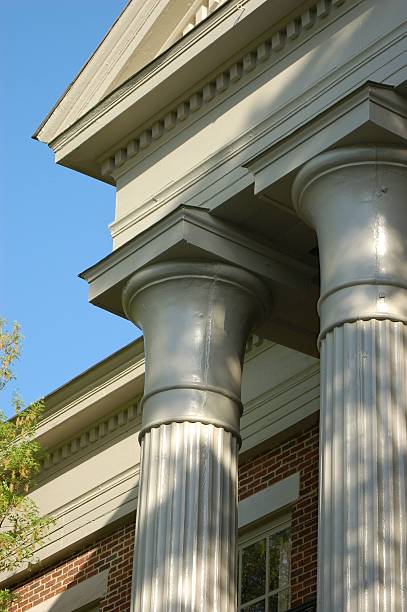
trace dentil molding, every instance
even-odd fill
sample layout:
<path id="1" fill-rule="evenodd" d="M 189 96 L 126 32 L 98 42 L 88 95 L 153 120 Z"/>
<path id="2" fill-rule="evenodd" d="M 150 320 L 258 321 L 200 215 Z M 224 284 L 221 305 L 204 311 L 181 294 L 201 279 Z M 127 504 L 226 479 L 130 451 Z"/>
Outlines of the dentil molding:
<path id="1" fill-rule="evenodd" d="M 121 146 L 117 151 L 102 162 L 101 167 L 102 176 L 116 179 L 122 166 L 131 161 L 134 163 L 152 145 L 177 126 L 193 121 L 198 111 L 221 96 L 239 82 L 250 78 L 266 64 L 273 64 L 281 59 L 282 52 L 312 31 L 325 26 L 327 21 L 337 18 L 339 8 L 343 5 L 352 3 L 352 0 L 319 0 L 290 20 L 287 24 L 271 33 L 267 38 L 247 52 L 243 56 L 182 101 L 130 140 L 125 146 Z"/>
<path id="2" fill-rule="evenodd" d="M 140 395 L 128 406 L 124 407 L 100 421 L 97 424 L 87 428 L 62 444 L 55 447 L 49 450 L 46 457 L 41 463 L 41 470 L 43 475 L 52 468 L 66 462 L 81 451 L 95 445 L 103 439 L 110 436 L 119 429 L 123 429 L 131 423 L 141 418 L 141 409 L 140 404 L 142 396 Z"/>

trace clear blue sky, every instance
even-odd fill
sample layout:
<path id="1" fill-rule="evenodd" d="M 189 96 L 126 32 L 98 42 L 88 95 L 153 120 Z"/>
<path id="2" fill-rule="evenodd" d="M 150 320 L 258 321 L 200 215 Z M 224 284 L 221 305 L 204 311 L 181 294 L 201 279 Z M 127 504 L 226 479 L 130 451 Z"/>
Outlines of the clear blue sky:
<path id="1" fill-rule="evenodd" d="M 23 354 L 16 369 L 17 379 L 15 386 L 27 403 L 47 394 L 87 368 L 134 339 L 138 331 L 132 324 L 88 304 L 86 283 L 76 275 L 111 251 L 111 240 L 107 225 L 113 220 L 115 196 L 114 188 L 55 164 L 52 153 L 47 146 L 31 139 L 31 135 L 93 51 L 124 6 L 127 0 L 2 0 L 1 4 L 0 46 L 2 59 L 0 104 L 1 138 L 0 142 L 1 274 L 0 315 L 11 322 L 16 320 L 21 324 L 25 338 Z M 0 407 L 7 412 L 11 388 L 0 397 Z"/>

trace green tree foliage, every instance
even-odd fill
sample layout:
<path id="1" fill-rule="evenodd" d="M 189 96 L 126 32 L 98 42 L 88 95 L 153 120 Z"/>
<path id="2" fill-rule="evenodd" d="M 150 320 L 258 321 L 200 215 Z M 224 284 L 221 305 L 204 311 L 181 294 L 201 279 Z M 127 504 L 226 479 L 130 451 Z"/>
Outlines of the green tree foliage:
<path id="1" fill-rule="evenodd" d="M 48 517 L 41 517 L 37 505 L 27 494 L 35 476 L 39 471 L 43 451 L 35 438 L 35 432 L 43 407 L 42 401 L 36 402 L 25 409 L 19 397 L 15 396 L 14 401 L 15 416 L 9 421 L 1 410 L 0 413 L 0 572 L 13 570 L 24 564 L 31 564 L 35 562 L 35 551 L 43 543 L 52 519 Z M 0 391 L 14 377 L 13 364 L 20 354 L 21 346 L 21 334 L 19 326 L 15 323 L 11 331 L 7 331 L 4 321 L 0 320 Z M 6 612 L 14 597 L 10 590 L 4 588 L 0 593 L 0 612 Z"/>

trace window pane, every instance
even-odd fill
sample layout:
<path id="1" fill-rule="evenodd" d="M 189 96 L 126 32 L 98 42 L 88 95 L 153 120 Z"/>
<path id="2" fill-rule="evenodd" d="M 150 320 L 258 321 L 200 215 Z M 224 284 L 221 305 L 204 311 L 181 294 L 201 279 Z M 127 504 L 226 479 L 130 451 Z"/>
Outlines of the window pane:
<path id="1" fill-rule="evenodd" d="M 265 602 L 263 599 L 263 601 L 255 603 L 256 604 L 250 604 L 249 606 L 242 608 L 241 609 L 242 612 L 265 612 Z"/>
<path id="2" fill-rule="evenodd" d="M 263 539 L 243 549 L 241 555 L 242 568 L 241 571 L 241 605 L 265 594 L 266 588 L 266 540 Z M 257 611 L 257 608 L 247 608 L 247 610 L 252 610 Z M 263 611 L 264 607 L 258 609 Z"/>
<path id="3" fill-rule="evenodd" d="M 278 612 L 278 594 L 275 594 L 269 598 L 269 612 Z"/>
<path id="4" fill-rule="evenodd" d="M 289 586 L 290 576 L 290 551 L 291 545 L 290 530 L 288 528 L 269 537 L 269 560 L 270 564 L 269 569 L 270 574 L 269 585 L 269 590 L 273 590 Z"/>
<path id="5" fill-rule="evenodd" d="M 286 612 L 289 608 L 289 590 L 287 589 L 273 595 L 269 598 L 269 612 Z"/>

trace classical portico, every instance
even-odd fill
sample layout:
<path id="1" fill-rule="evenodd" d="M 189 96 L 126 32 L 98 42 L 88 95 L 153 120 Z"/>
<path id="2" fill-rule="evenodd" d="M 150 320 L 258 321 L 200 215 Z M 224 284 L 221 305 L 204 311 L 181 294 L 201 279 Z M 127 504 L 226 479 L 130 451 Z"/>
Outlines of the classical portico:
<path id="1" fill-rule="evenodd" d="M 126 47 L 126 29 L 138 22 L 135 0 L 109 36 L 123 63 L 95 89 L 95 74 L 102 74 L 110 50 L 104 46 L 67 96 L 71 104 L 57 107 L 36 135 L 53 147 L 58 162 L 116 186 L 116 215 L 111 227 L 113 252 L 80 275 L 89 283 L 89 300 L 96 305 L 133 321 L 145 333 L 146 375 L 142 408 L 140 493 L 138 501 L 132 608 L 133 612 L 233 612 L 236 602 L 237 465 L 240 434 L 242 361 L 249 332 L 321 359 L 321 426 L 318 579 L 319 612 L 407 612 L 407 387 L 407 205 L 407 134 L 405 2 L 394 0 L 390 11 L 381 0 L 233 1 L 194 5 L 185 12 L 185 30 L 166 31 L 163 11 L 139 40 Z M 159 52 L 150 57 L 152 39 Z"/>

